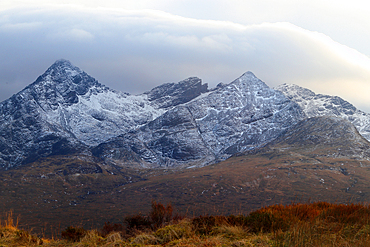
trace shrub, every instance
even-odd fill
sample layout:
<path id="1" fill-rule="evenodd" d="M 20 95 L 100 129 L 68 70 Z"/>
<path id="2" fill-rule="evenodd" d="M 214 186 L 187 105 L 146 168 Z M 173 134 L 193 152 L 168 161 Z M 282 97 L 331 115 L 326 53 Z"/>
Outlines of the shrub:
<path id="1" fill-rule="evenodd" d="M 169 225 L 164 227 L 157 230 L 154 235 L 159 239 L 160 239 L 161 244 L 163 244 L 176 240 L 186 237 L 193 236 L 193 232 L 191 230 L 191 226 L 189 221 L 185 220 L 183 220 L 183 221 L 175 225 Z"/>
<path id="2" fill-rule="evenodd" d="M 283 221 L 283 219 L 274 215 L 274 214 L 267 212 L 261 212 L 257 211 L 249 214 L 246 218 L 246 224 L 250 229 L 250 231 L 255 233 L 262 232 L 270 232 L 275 231 L 281 229 L 281 230 L 285 230 L 289 227 L 287 223 Z"/>
<path id="3" fill-rule="evenodd" d="M 213 227 L 215 227 L 216 223 L 216 221 L 215 216 L 199 216 L 194 218 L 193 218 L 191 222 L 193 230 L 198 234 L 205 235 L 209 235 L 212 231 Z"/>
<path id="4" fill-rule="evenodd" d="M 157 203 L 157 202 L 153 200 L 152 203 L 152 209 L 149 215 L 153 225 L 153 229 L 158 229 L 158 228 L 163 226 L 167 223 L 169 223 L 172 219 L 173 209 L 171 204 L 169 204 L 166 206 L 165 206 L 161 203 Z"/>
<path id="5" fill-rule="evenodd" d="M 146 216 L 139 214 L 134 215 L 125 217 L 124 222 L 125 222 L 127 226 L 127 230 L 131 233 L 135 231 L 136 230 L 142 230 L 147 229 L 151 227 L 151 223 L 150 219 Z"/>
<path id="6" fill-rule="evenodd" d="M 86 230 L 85 230 L 81 227 L 75 227 L 69 226 L 63 231 L 61 233 L 62 238 L 67 240 L 70 241 L 76 242 L 80 240 L 86 234 Z"/>
<path id="7" fill-rule="evenodd" d="M 138 214 L 130 216 L 125 217 L 124 221 L 127 226 L 127 230 L 131 233 L 136 230 L 143 230 L 148 229 L 155 230 L 168 224 L 172 221 L 173 217 L 173 209 L 171 203 L 166 206 L 161 203 L 157 203 L 153 199 L 151 207 L 152 206 L 151 212 L 147 215 Z M 181 216 L 177 215 L 175 219 L 181 219 Z"/>
<path id="8" fill-rule="evenodd" d="M 227 217 L 227 223 L 228 221 L 229 225 L 234 226 L 244 226 L 246 225 L 246 221 L 247 217 L 243 215 L 239 215 L 235 216 L 236 215 L 231 215 Z"/>
<path id="9" fill-rule="evenodd" d="M 320 214 L 320 218 L 325 220 L 329 222 L 333 222 L 351 224 L 357 223 L 358 224 L 367 224 L 370 216 L 370 209 L 360 204 L 351 204 L 347 205 L 343 204 L 333 204 L 333 205 L 325 210 Z"/>
<path id="10" fill-rule="evenodd" d="M 215 227 L 220 226 L 235 226 L 242 227 L 246 226 L 247 222 L 247 217 L 246 217 L 242 215 L 234 216 L 235 215 L 232 215 L 228 216 L 200 216 L 193 218 L 191 222 L 193 230 L 198 234 L 205 235 L 213 234 L 212 233 Z"/>
<path id="11" fill-rule="evenodd" d="M 104 226 L 103 226 L 99 232 L 99 234 L 103 237 L 105 237 L 111 233 L 118 232 L 122 234 L 123 235 L 125 235 L 126 231 L 124 225 L 115 223 L 114 224 L 109 222 L 105 222 Z"/>

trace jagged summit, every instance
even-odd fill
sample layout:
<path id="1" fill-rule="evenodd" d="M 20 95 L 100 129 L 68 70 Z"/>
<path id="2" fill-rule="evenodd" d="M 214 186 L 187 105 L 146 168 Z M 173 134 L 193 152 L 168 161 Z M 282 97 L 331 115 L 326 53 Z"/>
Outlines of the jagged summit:
<path id="1" fill-rule="evenodd" d="M 73 65 L 70 61 L 64 59 L 60 59 L 58 60 L 57 60 L 47 69 L 43 75 L 39 76 L 39 78 L 35 81 L 39 81 L 47 77 L 47 76 L 51 77 L 64 76 L 69 77 L 73 77 L 79 74 L 83 74 L 84 72 L 79 68 Z"/>
<path id="2" fill-rule="evenodd" d="M 64 75 L 68 77 L 75 77 L 76 75 L 83 74 L 87 74 L 79 68 L 75 66 L 68 60 L 62 59 L 60 59 L 56 61 L 47 69 L 45 73 L 46 75 L 55 76 L 59 76 Z"/>
<path id="3" fill-rule="evenodd" d="M 69 60 L 62 58 L 57 60 L 51 65 L 54 66 L 55 66 L 59 64 L 63 64 L 68 66 L 75 67 Z"/>
<path id="4" fill-rule="evenodd" d="M 253 72 L 249 71 L 245 72 L 241 77 L 255 77 L 256 78 L 255 74 Z"/>
<path id="5" fill-rule="evenodd" d="M 191 100 L 208 91 L 208 84 L 202 84 L 202 80 L 196 77 L 190 77 L 186 79 L 177 83 L 166 83 L 161 85 L 154 88 L 150 91 L 143 94 L 148 95 L 148 100 L 157 105 L 161 108 L 167 108 L 171 107 L 188 102 Z"/>
<path id="6" fill-rule="evenodd" d="M 69 60 L 63 59 L 59 59 L 55 61 L 50 67 L 51 68 L 63 68 L 61 67 L 76 69 L 76 70 L 80 70 L 80 69 L 72 64 Z"/>
<path id="7" fill-rule="evenodd" d="M 277 86 L 275 89 L 283 92 L 286 96 L 291 98 L 299 96 L 302 97 L 314 97 L 316 94 L 312 91 L 308 89 L 294 84 L 290 84 L 284 83 L 284 84 Z"/>
<path id="8" fill-rule="evenodd" d="M 244 73 L 239 77 L 235 80 L 234 81 L 234 82 L 240 80 L 254 81 L 255 82 L 259 81 L 261 80 L 257 78 L 251 71 L 248 71 Z"/>
<path id="9" fill-rule="evenodd" d="M 102 85 L 94 78 L 90 76 L 79 68 L 75 66 L 69 61 L 64 59 L 58 60 L 47 69 L 45 73 L 38 77 L 36 81 L 28 87 L 37 87 L 39 91 L 36 93 L 43 93 L 43 91 L 53 90 L 60 93 L 64 97 L 67 95 L 73 95 L 74 100 L 77 100 L 75 96 L 78 95 L 82 95 L 86 94 L 89 88 L 93 87 L 106 88 L 106 87 Z"/>
<path id="10" fill-rule="evenodd" d="M 332 111 L 333 115 L 339 115 L 339 112 L 343 111 L 348 114 L 354 114 L 357 110 L 355 106 L 348 102 L 337 96 L 333 96 L 320 94 L 316 94 L 312 91 L 306 88 L 293 84 L 283 84 L 275 88 L 282 92 L 289 98 L 293 100 L 301 102 L 305 100 L 309 101 L 312 105 L 315 100 L 317 104 L 321 104 L 322 109 L 321 107 L 317 112 L 313 112 L 312 109 L 309 109 L 311 105 L 309 104 L 304 107 L 309 117 L 313 117 L 315 115 L 319 112 L 328 111 L 326 110 Z M 325 113 L 321 115 L 328 115 Z M 332 110 L 337 109 L 334 111 Z"/>
<path id="11" fill-rule="evenodd" d="M 230 87 L 236 87 L 237 90 L 258 91 L 258 92 L 263 91 L 274 91 L 261 80 L 255 76 L 252 72 L 248 71 L 227 85 Z"/>

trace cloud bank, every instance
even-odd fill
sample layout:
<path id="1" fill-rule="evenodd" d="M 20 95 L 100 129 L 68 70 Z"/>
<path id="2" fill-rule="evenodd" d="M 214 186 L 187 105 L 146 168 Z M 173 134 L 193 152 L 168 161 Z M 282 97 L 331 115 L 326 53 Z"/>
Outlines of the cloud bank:
<path id="1" fill-rule="evenodd" d="M 113 9 L 97 7 L 89 8 L 72 5 L 41 5 L 37 7 L 13 8 L 0 11 L 0 101 L 4 100 L 31 83 L 57 59 L 64 57 L 112 89 L 133 93 L 142 93 L 164 82 L 176 82 L 191 76 L 198 76 L 212 87 L 221 82 L 228 83 L 247 71 L 251 71 L 271 87 L 284 83 L 291 83 L 312 89 L 316 92 L 340 96 L 361 109 L 370 112 L 370 59 L 356 51 L 340 44 L 320 33 L 308 31 L 289 23 L 265 23 L 258 25 L 243 25 L 231 22 L 193 19 L 174 15 L 162 11 Z"/>

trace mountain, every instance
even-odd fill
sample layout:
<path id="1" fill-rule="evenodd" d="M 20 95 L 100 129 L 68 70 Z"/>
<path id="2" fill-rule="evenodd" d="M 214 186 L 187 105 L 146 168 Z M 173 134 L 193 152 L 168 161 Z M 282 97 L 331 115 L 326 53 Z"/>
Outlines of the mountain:
<path id="1" fill-rule="evenodd" d="M 31 162 L 43 157 L 72 154 L 95 156 L 112 165 L 159 168 L 170 167 L 178 168 L 195 166 L 199 167 L 222 161 L 236 154 L 261 147 L 272 141 L 285 131 L 304 119 L 319 116 L 336 116 L 350 121 L 366 139 L 370 139 L 370 115 L 358 110 L 351 104 L 338 97 L 315 94 L 311 91 L 294 85 L 283 85 L 275 89 L 269 87 L 251 72 L 247 72 L 237 79 L 228 84 L 219 84 L 216 88 L 210 89 L 198 77 L 191 77 L 177 83 L 165 83 L 139 95 L 118 92 L 103 85 L 83 71 L 66 60 L 58 60 L 30 85 L 7 100 L 0 103 L 0 167 L 7 169 Z"/>
<path id="2" fill-rule="evenodd" d="M 255 77 L 253 73 L 247 72 L 233 82 L 218 87 L 193 99 L 193 100 L 170 109 L 158 118 L 139 128 L 103 143 L 93 150 L 93 154 L 117 165 L 139 164 L 144 167 L 179 167 L 183 165 L 190 166 L 201 166 L 224 160 L 237 153 L 250 149 L 254 149 L 264 145 L 301 120 L 308 118 L 320 116 L 327 116 L 340 117 L 349 121 L 356 127 L 362 136 L 370 140 L 370 115 L 357 109 L 348 102 L 336 96 L 316 94 L 309 90 L 295 85 L 284 84 L 274 89 L 269 88 L 266 84 Z"/>

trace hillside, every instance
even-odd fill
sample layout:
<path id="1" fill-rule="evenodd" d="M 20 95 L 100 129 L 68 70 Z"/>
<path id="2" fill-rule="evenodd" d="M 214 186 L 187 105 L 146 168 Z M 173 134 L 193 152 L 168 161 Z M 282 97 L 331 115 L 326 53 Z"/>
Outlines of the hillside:
<path id="1" fill-rule="evenodd" d="M 152 199 L 166 203 L 171 202 L 179 211 L 188 215 L 211 214 L 233 214 L 246 213 L 268 205 L 325 200 L 329 202 L 345 203 L 349 202 L 362 203 L 369 201 L 370 190 L 368 186 L 370 175 L 368 155 L 369 143 L 359 135 L 356 129 L 347 121 L 331 117 L 319 117 L 302 121 L 284 133 L 273 142 L 255 151 L 232 157 L 222 162 L 201 168 L 190 168 L 178 170 L 166 169 L 141 169 L 108 165 L 96 159 L 80 156 L 65 156 L 45 158 L 17 169 L 2 172 L 0 207 L 3 212 L 13 208 L 15 214 L 20 214 L 24 225 L 39 231 L 47 225 L 58 225 L 62 228 L 71 225 L 77 225 L 101 227 L 105 221 L 116 222 L 129 214 L 149 211 Z"/>

